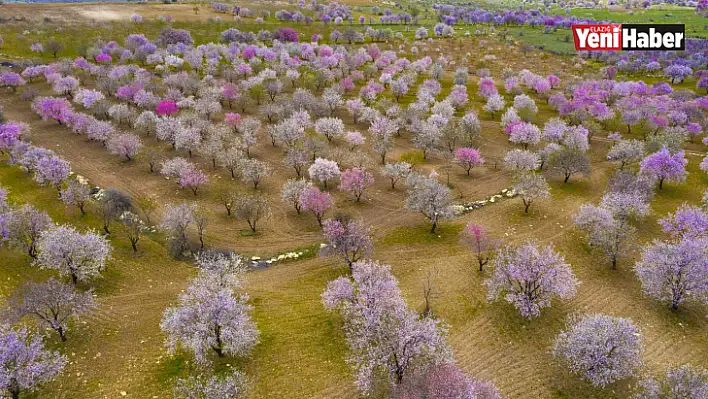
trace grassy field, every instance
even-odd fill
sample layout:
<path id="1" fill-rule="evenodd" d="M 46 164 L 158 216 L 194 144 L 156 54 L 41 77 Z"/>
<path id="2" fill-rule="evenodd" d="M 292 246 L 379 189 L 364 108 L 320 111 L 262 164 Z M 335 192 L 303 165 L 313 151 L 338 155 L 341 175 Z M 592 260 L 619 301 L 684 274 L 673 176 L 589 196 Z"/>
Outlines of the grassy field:
<path id="1" fill-rule="evenodd" d="M 667 184 L 652 202 L 652 215 L 637 224 L 636 246 L 622 257 L 617 272 L 585 243 L 570 219 L 582 203 L 598 201 L 615 166 L 604 159 L 610 144 L 604 131 L 591 143 L 592 175 L 584 179 L 574 177 L 568 185 L 551 179 L 553 199 L 533 205 L 529 214 L 524 214 L 520 199 L 505 200 L 444 223 L 437 235 L 430 235 L 421 215 L 403 209 L 404 191 L 391 189 L 388 181 L 377 173 L 377 182 L 358 205 L 344 194 L 331 189 L 337 208 L 371 224 L 375 234 L 375 259 L 391 265 L 410 307 L 423 309 L 422 281 L 429 269 L 437 270 L 433 312 L 448 323 L 455 358 L 462 369 L 476 378 L 492 380 L 507 398 L 627 399 L 635 378 L 598 390 L 568 374 L 551 356 L 552 339 L 562 329 L 569 314 L 600 312 L 634 319 L 644 335 L 644 375 L 661 373 L 667 366 L 688 363 L 708 367 L 707 319 L 704 306 L 688 305 L 677 313 L 642 295 L 639 283 L 631 269 L 641 244 L 662 236 L 656 221 L 685 202 L 698 204 L 708 179 L 698 168 L 704 147 L 689 143 L 689 178 L 685 185 Z M 69 356 L 71 363 L 62 376 L 30 398 L 169 398 L 174 378 L 199 371 L 188 354 L 167 355 L 159 325 L 163 309 L 173 304 L 195 274 L 189 262 L 169 259 L 159 234 L 143 238 L 137 256 L 123 237 L 111 235 L 115 255 L 103 277 L 94 283 L 100 308 L 71 330 L 67 344 L 52 339 L 49 344 Z M 328 282 L 348 272 L 339 261 L 309 255 L 303 260 L 283 263 L 247 274 L 245 290 L 250 296 L 262 341 L 246 359 L 224 358 L 214 366 L 220 373 L 234 367 L 244 371 L 251 384 L 250 398 L 357 398 L 339 319 L 323 310 L 321 295 Z M 263 132 L 253 153 L 256 158 L 267 160 L 275 169 L 275 175 L 265 181 L 261 190 L 272 201 L 273 215 L 257 235 L 241 235 L 246 223 L 227 218 L 209 186 L 195 198 L 158 175 L 149 173 L 143 161 L 125 162 L 55 123 L 41 121 L 17 96 L 3 90 L 0 100 L 8 119 L 28 122 L 32 127 L 31 142 L 52 149 L 72 163 L 72 170 L 100 187 L 116 187 L 131 194 L 154 194 L 161 204 L 194 199 L 213 214 L 206 245 L 264 257 L 304 247 L 313 255 L 323 238 L 312 215 L 298 215 L 279 199 L 280 186 L 295 173 L 281 165 L 281 150 L 273 148 Z M 474 222 L 490 227 L 495 235 L 511 243 L 531 239 L 555 246 L 566 258 L 582 283 L 575 300 L 556 302 L 537 319 L 526 322 L 508 303 L 488 303 L 482 282 L 490 272 L 477 272 L 471 253 L 459 242 L 458 233 L 466 223 Z M 72 57 L 98 37 L 116 41 L 137 30 L 154 38 L 163 25 L 152 21 L 135 26 L 124 21 L 136 10 L 148 18 L 169 13 L 176 17 L 173 27 L 189 29 L 199 44 L 216 39 L 227 27 L 249 28 L 255 24 L 208 21 L 218 15 L 205 8 L 197 16 L 189 5 L 110 5 L 101 10 L 117 12 L 120 20 L 93 21 L 79 13 L 84 6 L 5 5 L 0 10 L 18 14 L 58 13 L 50 22 L 19 22 L 8 25 L 2 53 L 11 58 L 38 57 L 27 50 L 32 41 L 54 37 L 66 46 L 60 57 Z M 599 76 L 596 66 L 588 65 L 576 70 L 572 58 L 534 51 L 524 55 L 515 41 L 539 40 L 553 51 L 568 48 L 561 32 L 545 36 L 540 30 L 509 28 L 507 42 L 499 32 L 492 36 L 438 40 L 424 49 L 426 56 L 451 55 L 458 64 L 467 53 L 472 67 L 487 67 L 499 83 L 503 68 L 529 69 L 542 76 L 558 72 L 566 86 L 582 76 Z M 498 115 L 493 119 L 481 109 L 485 102 L 477 94 L 476 78 L 467 85 L 471 100 L 467 107 L 480 113 L 483 130 L 479 146 L 488 163 L 467 177 L 461 168 L 453 169 L 450 177 L 456 202 L 485 198 L 510 185 L 510 175 L 494 165 L 511 146 L 501 131 Z M 12 204 L 31 203 L 47 211 L 56 222 L 70 223 L 84 229 L 101 227 L 92 204 L 86 218 L 60 204 L 54 189 L 37 186 L 26 173 L 1 162 L 0 184 L 9 190 Z M 22 281 L 45 279 L 52 274 L 31 266 L 29 257 L 0 247 L 0 295 L 7 298 Z M 440 170 L 446 163 L 440 155 L 424 161 L 406 133 L 398 139 L 389 159 L 413 159 L 422 173 Z M 208 160 L 196 157 L 193 161 L 208 173 L 214 185 L 223 184 L 250 190 L 221 170 L 211 170 Z M 185 155 L 138 131 L 144 143 L 159 149 L 167 156 Z M 540 112 L 534 122 L 540 125 L 555 113 L 537 96 Z M 345 111 L 337 111 L 349 129 L 365 131 L 365 124 L 355 124 Z M 443 81 L 443 96 L 449 91 L 455 66 L 449 66 Z M 299 29 L 305 35 L 328 32 L 321 24 Z M 52 92 L 45 83 L 31 85 L 47 96 Z M 258 28 L 272 29 L 281 25 L 270 22 Z M 404 105 L 414 99 L 413 92 L 401 100 Z M 89 76 L 79 76 L 84 85 L 91 81 Z M 495 56 L 483 63 L 482 55 Z M 376 157 L 367 143 L 368 155 Z M 38 58 L 52 60 L 46 53 Z"/>

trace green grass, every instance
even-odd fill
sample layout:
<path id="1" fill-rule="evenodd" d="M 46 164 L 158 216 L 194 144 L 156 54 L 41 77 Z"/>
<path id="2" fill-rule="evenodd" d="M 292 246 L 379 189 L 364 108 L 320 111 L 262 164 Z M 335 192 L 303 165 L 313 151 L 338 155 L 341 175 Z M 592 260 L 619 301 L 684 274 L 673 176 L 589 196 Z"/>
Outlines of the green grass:
<path id="1" fill-rule="evenodd" d="M 406 162 L 410 164 L 415 167 L 422 165 L 426 163 L 426 161 L 423 157 L 423 153 L 419 150 L 414 150 L 416 151 L 411 151 L 403 153 L 399 158 L 399 162 Z"/>
<path id="2" fill-rule="evenodd" d="M 431 225 L 427 224 L 413 227 L 408 227 L 400 226 L 393 229 L 381 240 L 381 244 L 385 246 L 390 245 L 448 245 L 454 242 L 456 243 L 459 238 L 459 233 L 463 228 L 463 224 L 452 222 L 443 222 L 438 225 L 435 233 L 430 234 L 430 229 Z"/>

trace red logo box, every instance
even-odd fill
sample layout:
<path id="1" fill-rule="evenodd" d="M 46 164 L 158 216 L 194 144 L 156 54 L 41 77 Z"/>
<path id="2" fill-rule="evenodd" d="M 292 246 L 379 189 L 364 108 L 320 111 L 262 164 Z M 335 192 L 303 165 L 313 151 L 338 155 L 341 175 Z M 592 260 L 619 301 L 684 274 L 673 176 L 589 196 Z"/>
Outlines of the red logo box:
<path id="1" fill-rule="evenodd" d="M 622 50 L 622 24 L 573 24 L 571 28 L 573 33 L 575 49 L 579 51 L 617 51 Z"/>

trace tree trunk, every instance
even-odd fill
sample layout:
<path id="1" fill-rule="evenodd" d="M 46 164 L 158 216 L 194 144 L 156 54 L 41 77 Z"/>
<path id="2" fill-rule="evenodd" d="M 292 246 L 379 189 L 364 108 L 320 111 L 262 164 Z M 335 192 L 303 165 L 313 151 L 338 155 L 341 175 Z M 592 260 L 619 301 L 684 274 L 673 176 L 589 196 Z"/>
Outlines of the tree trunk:
<path id="1" fill-rule="evenodd" d="M 71 273 L 71 276 L 73 285 L 77 285 L 78 281 L 77 275 L 75 273 Z"/>
<path id="2" fill-rule="evenodd" d="M 130 239 L 132 240 L 130 240 L 131 242 L 131 246 L 134 252 L 137 252 L 137 240 Z"/>
<path id="3" fill-rule="evenodd" d="M 65 329 L 64 331 L 63 327 L 59 327 L 58 326 L 57 331 L 60 336 L 60 338 L 62 342 L 66 342 L 67 341 Z"/>
<path id="4" fill-rule="evenodd" d="M 215 328 L 216 342 L 216 346 L 212 347 L 216 353 L 218 357 L 222 357 L 224 356 L 222 348 L 222 342 L 220 332 L 220 327 L 217 325 Z"/>
<path id="5" fill-rule="evenodd" d="M 433 222 L 432 225 L 430 232 L 432 234 L 434 234 L 436 231 L 437 225 L 437 221 L 435 222 Z"/>

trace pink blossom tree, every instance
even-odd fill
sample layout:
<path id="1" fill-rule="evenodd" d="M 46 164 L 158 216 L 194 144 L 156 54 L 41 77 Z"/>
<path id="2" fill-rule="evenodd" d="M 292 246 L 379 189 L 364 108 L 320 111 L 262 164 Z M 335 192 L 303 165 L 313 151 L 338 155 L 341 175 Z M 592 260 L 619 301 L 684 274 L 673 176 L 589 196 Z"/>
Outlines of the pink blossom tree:
<path id="1" fill-rule="evenodd" d="M 178 112 L 178 105 L 173 101 L 165 100 L 160 102 L 156 108 L 156 113 L 161 116 L 169 116 L 173 115 Z"/>
<path id="2" fill-rule="evenodd" d="M 478 150 L 474 148 L 460 148 L 455 151 L 455 157 L 454 162 L 464 169 L 469 177 L 470 171 L 475 167 L 483 164 L 484 160 Z"/>
<path id="3" fill-rule="evenodd" d="M 316 187 L 309 187 L 301 192 L 300 199 L 301 209 L 307 211 L 311 211 L 317 219 L 319 225 L 322 227 L 322 219 L 324 215 L 332 206 L 332 201 L 330 196 L 327 192 L 322 192 Z"/>
<path id="4" fill-rule="evenodd" d="M 374 176 L 364 168 L 351 168 L 353 169 L 348 169 L 342 172 L 340 176 L 340 181 L 339 190 L 349 192 L 354 195 L 356 202 L 359 202 L 366 188 L 374 183 Z"/>
<path id="5" fill-rule="evenodd" d="M 365 138 L 360 132 L 356 131 L 350 131 L 345 134 L 345 138 L 351 150 L 357 149 L 355 148 L 364 144 L 366 140 Z"/>
<path id="6" fill-rule="evenodd" d="M 39 115 L 43 120 L 52 119 L 56 120 L 60 124 L 65 123 L 73 112 L 69 101 L 63 98 L 45 97 L 36 97 L 32 104 L 33 111 Z"/>
<path id="7" fill-rule="evenodd" d="M 461 233 L 461 242 L 468 247 L 472 251 L 479 266 L 479 272 L 483 271 L 483 267 L 488 263 L 492 256 L 492 251 L 496 246 L 496 241 L 491 238 L 487 230 L 481 225 L 473 223 L 468 223 Z"/>
<path id="8" fill-rule="evenodd" d="M 189 188 L 193 193 L 196 196 L 199 188 L 208 182 L 208 176 L 200 170 L 196 169 L 188 169 L 181 173 L 179 177 L 178 182 L 181 188 Z"/>
<path id="9" fill-rule="evenodd" d="M 138 154 L 142 146 L 139 136 L 129 133 L 123 133 L 111 137 L 107 142 L 107 149 L 112 154 L 125 157 L 129 161 Z"/>

